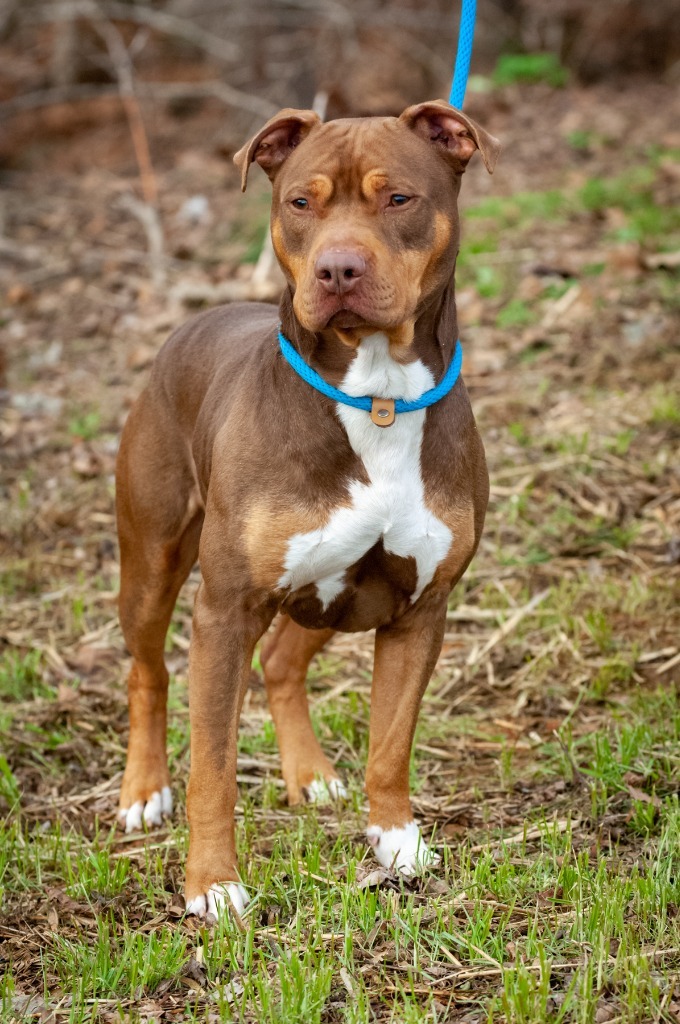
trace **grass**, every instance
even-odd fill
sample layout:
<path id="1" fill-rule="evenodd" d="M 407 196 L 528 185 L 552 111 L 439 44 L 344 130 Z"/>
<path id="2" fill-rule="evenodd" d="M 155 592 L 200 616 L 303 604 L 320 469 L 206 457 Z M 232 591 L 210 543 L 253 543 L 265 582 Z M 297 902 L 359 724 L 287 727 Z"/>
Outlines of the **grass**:
<path id="1" fill-rule="evenodd" d="M 23 700 L 35 696 L 49 696 L 49 688 L 44 686 L 42 674 L 40 670 L 42 658 L 40 651 L 30 651 L 23 655 L 9 650 L 0 660 L 0 696 L 5 700 Z"/>
<path id="2" fill-rule="evenodd" d="M 437 1020 L 448 1007 L 483 1008 L 486 1020 L 541 1021 L 590 1020 L 605 996 L 631 1023 L 660 1006 L 667 988 L 663 950 L 677 948 L 680 938 L 677 916 L 680 808 L 674 795 L 663 800 L 651 820 L 635 812 L 621 838 L 604 851 L 600 841 L 586 842 L 576 820 L 539 817 L 505 843 L 502 832 L 482 851 L 467 841 L 445 848 L 442 876 L 392 890 L 358 887 L 363 850 L 342 830 L 330 837 L 325 818 L 308 809 L 281 822 L 271 836 L 271 854 L 251 859 L 245 879 L 254 898 L 245 935 L 235 931 L 228 918 L 211 931 L 185 927 L 162 912 L 153 929 L 139 928 L 139 908 L 147 921 L 168 904 L 167 875 L 171 854 L 185 828 L 173 827 L 156 856 L 147 852 L 143 869 L 132 871 L 128 860 L 117 858 L 115 834 L 98 835 L 89 843 L 77 832 L 26 828 L 19 819 L 2 829 L 4 896 L 50 891 L 66 877 L 79 923 L 62 934 L 55 928 L 42 953 L 38 979 L 49 994 L 59 990 L 73 999 L 73 1020 L 88 1020 L 98 1002 L 126 1013 L 145 1000 L 177 988 L 182 978 L 195 981 L 196 1006 L 212 1006 L 219 1020 L 329 1020 L 361 1022 L 371 1020 L 377 990 L 392 1019 Z M 644 768 L 663 774 L 669 766 L 652 752 L 665 747 L 669 735 L 663 712 L 671 710 L 677 726 L 680 714 L 659 696 L 658 714 L 643 730 L 631 720 L 611 725 L 609 743 L 597 735 L 573 751 L 581 757 L 594 756 L 590 777 L 601 782 L 610 800 L 621 790 L 621 771 Z M 626 853 L 626 831 L 637 832 L 643 819 L 648 848 L 632 865 Z M 258 803 L 244 803 L 242 834 Z M 5 1006 L 12 998 L 11 972 L 4 980 Z"/>
<path id="3" fill-rule="evenodd" d="M 264 775 L 256 787 L 242 786 L 238 830 L 246 883 L 252 898 L 243 935 L 225 918 L 212 932 L 183 921 L 177 889 L 188 835 L 181 812 L 168 831 L 129 843 L 95 818 L 88 829 L 69 826 L 58 815 L 45 826 L 20 806 L 34 800 L 2 764 L 8 813 L 0 829 L 0 906 L 11 909 L 46 899 L 48 927 L 29 977 L 50 1006 L 66 998 L 71 1021 L 88 1021 L 111 1013 L 137 1020 L 145 1007 L 166 1008 L 189 988 L 185 1017 L 231 1021 L 415 1021 L 456 1019 L 541 1022 L 592 1021 L 604 1007 L 631 1024 L 658 1012 L 670 999 L 669 974 L 678 959 L 679 854 L 680 707 L 674 690 L 634 686 L 639 655 L 615 629 L 615 612 L 632 617 L 663 614 L 661 595 L 643 584 L 594 586 L 587 575 L 553 588 L 533 619 L 520 624 L 509 644 L 519 652 L 533 648 L 537 629 L 547 647 L 564 634 L 576 665 L 591 665 L 590 681 L 560 717 L 559 739 L 545 731 L 539 742 L 507 756 L 516 741 L 480 713 L 449 717 L 438 694 L 446 679 L 445 664 L 427 698 L 414 749 L 415 794 L 466 810 L 471 826 L 450 839 L 434 831 L 443 869 L 416 882 L 381 888 L 360 885 L 369 867 L 360 833 L 364 806 L 359 784 L 367 731 L 366 683 L 317 708 L 314 723 L 351 785 L 351 799 L 344 813 L 312 807 L 286 812 Z M 423 779 L 451 763 L 438 762 L 433 750 L 473 750 L 476 744 L 495 746 L 503 767 L 500 793 L 489 760 L 466 799 L 464 760 L 458 775 L 423 787 Z M 562 656 L 557 650 L 526 662 L 525 692 L 560 697 L 565 684 L 553 682 Z M 186 696 L 180 679 L 170 685 L 176 733 L 170 741 L 179 774 L 186 777 Z M 275 748 L 270 721 L 253 716 L 241 739 L 242 756 L 270 758 Z M 478 595 L 478 605 L 502 625 L 512 610 L 504 592 L 489 584 Z M 12 1020 L 19 990 L 11 964 L 2 987 L 5 1019 Z M 321 697 L 338 669 L 337 658 L 324 658 L 313 675 Z M 517 791 L 531 794 L 513 820 Z M 20 954 L 14 954 L 24 988 L 27 978 Z M 503 717 L 499 698 L 490 714 Z"/>
<path id="4" fill-rule="evenodd" d="M 496 65 L 492 77 L 494 84 L 501 87 L 518 83 L 535 84 L 544 82 L 554 87 L 560 87 L 566 85 L 568 78 L 568 71 L 560 65 L 558 57 L 551 53 L 509 53 L 501 56 Z"/>
<path id="5" fill-rule="evenodd" d="M 75 383 L 62 379 L 65 414 L 13 446 L 14 419 L 3 420 L 9 458 L 0 465 L 1 483 L 9 497 L 0 588 L 3 612 L 0 655 L 0 1002 L 2 1021 L 33 1020 L 46 1005 L 56 1021 L 309 1021 L 330 1024 L 462 1022 L 469 1024 L 579 1024 L 678 1020 L 680 765 L 677 538 L 680 528 L 674 467 L 678 433 L 677 364 L 670 313 L 677 311 L 677 272 L 616 263 L 621 242 L 649 252 L 678 248 L 678 223 L 667 194 L 669 151 L 640 140 L 625 176 L 611 171 L 600 135 L 574 132 L 564 142 L 588 153 L 587 174 L 558 181 L 539 172 L 512 196 L 481 199 L 465 212 L 458 284 L 478 299 L 478 335 L 462 324 L 472 398 L 491 467 L 492 495 L 480 551 L 452 599 L 442 655 L 419 719 L 411 767 L 415 811 L 442 856 L 441 868 L 417 881 L 365 882 L 374 865 L 363 839 L 366 811 L 363 787 L 370 699 L 370 637 L 340 637 L 314 662 L 308 685 L 317 734 L 350 788 L 344 809 L 284 806 L 275 738 L 261 683 L 255 680 L 246 699 L 240 738 L 238 839 L 243 876 L 252 898 L 243 933 L 228 916 L 212 931 L 183 918 L 182 873 L 189 839 L 184 804 L 188 767 L 187 646 L 196 573 L 181 593 L 166 647 L 171 679 L 168 742 L 177 813 L 163 831 L 123 838 L 113 825 L 127 735 L 124 686 L 127 657 L 114 615 L 119 572 L 114 547 L 110 463 L 88 480 L 71 471 L 71 445 L 104 446 L 130 392 L 142 384 L 107 337 L 90 339 L 96 388 L 86 389 L 88 352 L 64 350 Z M 239 221 L 229 214 L 229 242 L 256 259 L 266 217 L 263 193 L 255 192 Z M 652 311 L 654 329 L 629 345 L 620 326 Z M 58 312 L 62 338 L 77 320 L 65 291 Z M 574 266 L 553 268 L 562 237 L 567 238 Z M 29 305 L 13 312 L 31 325 Z M 30 331 L 19 358 L 31 356 Z"/>
<path id="6" fill-rule="evenodd" d="M 676 251 L 680 242 L 680 212 L 665 199 L 665 163 L 651 153 L 626 173 L 612 176 L 593 175 L 580 186 L 515 193 L 510 197 L 492 196 L 472 204 L 465 210 L 462 244 L 458 262 L 458 280 L 462 287 L 472 289 L 485 303 L 485 309 L 495 311 L 496 327 L 509 330 L 536 324 L 576 282 L 573 277 L 566 280 L 548 274 L 540 290 L 528 300 L 516 294 L 525 269 L 511 249 L 499 248 L 499 239 L 512 239 L 517 233 L 573 230 L 577 226 L 592 227 L 594 221 L 601 220 L 604 230 L 598 230 L 601 240 L 614 252 L 620 244 L 639 244 L 653 251 Z M 659 302 L 671 312 L 677 309 L 677 272 L 657 276 L 654 283 Z M 606 261 L 585 261 L 579 272 L 584 282 L 611 270 Z"/>

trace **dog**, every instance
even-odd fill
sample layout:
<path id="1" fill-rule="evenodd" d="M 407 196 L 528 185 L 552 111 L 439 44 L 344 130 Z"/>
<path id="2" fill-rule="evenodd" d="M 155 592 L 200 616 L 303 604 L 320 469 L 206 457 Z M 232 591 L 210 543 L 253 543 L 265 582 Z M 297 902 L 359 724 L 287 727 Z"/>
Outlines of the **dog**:
<path id="1" fill-rule="evenodd" d="M 271 228 L 274 248 L 288 285 L 279 306 L 246 302 L 205 311 L 172 334 L 157 356 L 148 386 L 134 405 L 124 428 L 117 464 L 117 515 L 121 557 L 120 622 L 133 661 L 128 680 L 130 731 L 118 820 L 129 831 L 158 824 L 173 810 L 166 753 L 167 674 L 163 643 L 179 590 L 198 557 L 202 576 L 195 603 L 189 661 L 191 766 L 187 797 L 190 838 L 185 888 L 188 914 L 218 916 L 229 904 L 241 914 L 248 898 L 238 872 L 234 822 L 238 722 L 256 645 L 279 614 L 260 657 L 290 804 L 344 795 L 344 785 L 313 734 L 305 690 L 307 666 L 335 631 L 376 630 L 366 787 L 369 806 L 367 839 L 380 863 L 410 875 L 439 860 L 423 839 L 409 802 L 409 758 L 421 700 L 441 649 L 449 594 L 465 571 L 479 543 L 490 489 L 484 453 L 462 379 L 428 408 L 395 412 L 450 378 L 458 343 L 453 274 L 460 242 L 457 202 L 463 171 L 477 149 L 491 173 L 499 152 L 499 142 L 460 111 L 440 100 L 412 105 L 399 116 L 320 121 L 313 111 L 286 109 L 273 118 L 234 156 L 245 187 L 252 162 L 263 168 L 273 184 Z M 319 381 L 341 395 L 339 400 L 318 391 Z M 368 396 L 370 411 L 350 404 Z"/>

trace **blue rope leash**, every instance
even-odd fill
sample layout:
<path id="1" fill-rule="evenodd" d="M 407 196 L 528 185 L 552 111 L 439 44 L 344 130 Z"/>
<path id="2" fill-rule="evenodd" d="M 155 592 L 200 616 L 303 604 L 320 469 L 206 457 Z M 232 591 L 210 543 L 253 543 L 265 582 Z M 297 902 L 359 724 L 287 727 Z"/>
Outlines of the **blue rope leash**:
<path id="1" fill-rule="evenodd" d="M 281 353 L 294 371 L 304 380 L 318 391 L 337 402 L 365 411 L 371 412 L 373 398 L 368 396 L 358 397 L 351 396 L 329 384 L 311 367 L 304 360 L 279 329 L 278 338 Z M 457 340 L 453 358 L 442 380 L 434 387 L 425 392 L 417 399 L 410 401 L 396 399 L 394 407 L 396 413 L 412 412 L 431 406 L 443 398 L 451 391 L 459 376 L 462 362 L 462 344 Z"/>
<path id="2" fill-rule="evenodd" d="M 462 7 L 457 51 L 454 74 L 449 100 L 450 104 L 460 110 L 463 105 L 466 89 L 471 59 L 476 15 L 476 0 L 462 0 Z"/>

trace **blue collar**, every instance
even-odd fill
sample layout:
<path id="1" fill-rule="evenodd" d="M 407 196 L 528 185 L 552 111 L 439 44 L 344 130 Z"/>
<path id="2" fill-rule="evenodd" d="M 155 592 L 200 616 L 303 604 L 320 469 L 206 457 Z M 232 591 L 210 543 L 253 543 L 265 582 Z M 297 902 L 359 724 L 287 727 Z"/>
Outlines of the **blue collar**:
<path id="1" fill-rule="evenodd" d="M 318 391 L 337 402 L 372 413 L 374 402 L 381 401 L 368 396 L 354 397 L 327 383 L 313 368 L 309 366 L 279 329 L 278 338 L 281 353 L 292 368 L 300 377 Z M 423 393 L 420 397 L 412 401 L 394 400 L 393 413 L 411 412 L 431 406 L 443 398 L 451 391 L 459 377 L 462 361 L 462 344 L 457 340 L 453 357 L 444 376 L 436 386 Z M 388 422 L 393 422 L 394 414 Z M 391 403 L 389 399 L 385 402 Z"/>

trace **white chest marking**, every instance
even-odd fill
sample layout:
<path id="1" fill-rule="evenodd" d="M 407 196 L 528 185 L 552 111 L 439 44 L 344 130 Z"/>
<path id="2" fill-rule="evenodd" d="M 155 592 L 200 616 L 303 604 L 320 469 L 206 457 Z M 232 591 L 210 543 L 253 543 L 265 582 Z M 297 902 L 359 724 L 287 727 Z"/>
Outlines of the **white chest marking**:
<path id="1" fill-rule="evenodd" d="M 417 585 L 411 599 L 415 601 L 432 579 L 436 569 L 449 550 L 453 537 L 448 527 L 431 513 L 425 505 L 420 457 L 426 410 L 397 414 L 394 424 L 385 429 L 373 423 L 367 412 L 338 403 L 336 411 L 346 430 L 352 448 L 362 460 L 370 483 L 353 482 L 350 486 L 350 505 L 338 508 L 322 528 L 293 536 L 289 541 L 279 586 L 294 591 L 311 583 L 316 583 L 318 595 L 325 609 L 344 588 L 344 573 L 382 538 L 385 551 L 404 557 L 413 556 L 417 569 Z M 363 340 L 341 386 L 347 394 L 357 397 L 366 395 L 414 400 L 435 384 L 432 375 L 420 360 L 402 366 L 390 357 L 388 340 L 384 334 L 375 334 Z"/>

